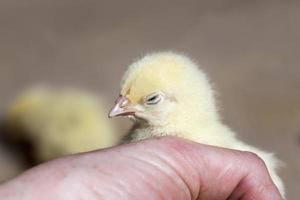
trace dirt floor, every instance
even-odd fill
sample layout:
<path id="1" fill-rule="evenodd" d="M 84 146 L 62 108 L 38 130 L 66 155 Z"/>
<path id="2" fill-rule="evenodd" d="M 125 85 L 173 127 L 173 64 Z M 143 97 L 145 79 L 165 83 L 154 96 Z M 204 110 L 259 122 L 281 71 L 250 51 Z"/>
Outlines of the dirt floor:
<path id="1" fill-rule="evenodd" d="M 136 58 L 148 52 L 160 50 L 172 50 L 185 53 L 202 65 L 209 75 L 217 90 L 224 119 L 246 142 L 275 153 L 285 164 L 280 173 L 286 185 L 288 200 L 299 200 L 300 166 L 300 48 L 300 1 L 260 0 L 247 1 L 227 0 L 179 1 L 104 1 L 82 0 L 74 1 L 68 0 L 46 1 L 32 0 L 23 1 L 9 0 L 0 0 L 0 109 L 2 116 L 11 99 L 21 90 L 35 84 L 44 83 L 77 86 L 105 95 L 110 102 L 117 95 L 120 77 L 128 65 Z M 22 168 L 23 164 L 15 153 L 7 150 L 7 143 L 0 146 L 0 179 L 4 180 L 19 172 Z"/>

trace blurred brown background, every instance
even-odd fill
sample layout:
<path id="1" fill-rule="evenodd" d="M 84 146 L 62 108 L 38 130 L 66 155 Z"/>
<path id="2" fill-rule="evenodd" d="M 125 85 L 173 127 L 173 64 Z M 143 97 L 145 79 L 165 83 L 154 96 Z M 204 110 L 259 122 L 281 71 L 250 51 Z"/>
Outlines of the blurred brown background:
<path id="1" fill-rule="evenodd" d="M 300 1 L 260 0 L 245 1 L 231 0 L 173 1 L 160 0 L 152 1 L 133 1 L 51 0 L 28 0 L 24 1 L 8 0 L 0 0 L 0 110 L 2 115 L 10 101 L 22 89 L 38 83 L 47 83 L 59 85 L 73 85 L 106 95 L 111 102 L 117 94 L 120 77 L 128 65 L 136 58 L 150 51 L 163 50 L 172 50 L 186 53 L 200 63 L 210 76 L 218 91 L 225 123 L 231 126 L 247 142 L 276 153 L 286 165 L 280 173 L 286 183 L 288 199 L 299 200 L 300 168 L 300 25 Z M 20 161 L 7 151 L 4 144 L 0 148 L 0 180 L 10 177 L 20 169 Z"/>

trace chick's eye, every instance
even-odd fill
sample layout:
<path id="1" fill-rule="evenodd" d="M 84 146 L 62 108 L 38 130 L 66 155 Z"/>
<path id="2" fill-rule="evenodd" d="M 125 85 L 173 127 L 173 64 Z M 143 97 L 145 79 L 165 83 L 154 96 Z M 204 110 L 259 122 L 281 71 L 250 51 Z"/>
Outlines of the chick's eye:
<path id="1" fill-rule="evenodd" d="M 152 94 L 154 95 L 150 95 L 145 99 L 145 103 L 148 105 L 154 105 L 158 103 L 162 100 L 162 95 L 160 94 Z"/>

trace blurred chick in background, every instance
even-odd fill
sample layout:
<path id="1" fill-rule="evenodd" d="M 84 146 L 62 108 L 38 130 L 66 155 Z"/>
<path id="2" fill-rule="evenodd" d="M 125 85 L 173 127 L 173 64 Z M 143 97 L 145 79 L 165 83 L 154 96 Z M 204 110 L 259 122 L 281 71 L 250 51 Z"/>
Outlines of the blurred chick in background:
<path id="1" fill-rule="evenodd" d="M 124 140 L 124 142 L 129 142 L 142 140 L 151 137 L 169 135 L 177 136 L 192 140 L 201 143 L 233 149 L 253 152 L 260 156 L 265 162 L 272 178 L 282 195 L 284 196 L 284 187 L 281 180 L 275 171 L 278 163 L 272 154 L 268 153 L 246 144 L 237 139 L 233 131 L 221 122 L 215 101 L 214 92 L 205 73 L 198 68 L 198 66 L 187 57 L 169 52 L 158 53 L 150 54 L 130 65 L 121 82 L 121 88 L 120 95 L 109 115 L 110 117 L 123 116 L 127 116 L 134 119 L 136 122 L 133 129 Z"/>
<path id="2" fill-rule="evenodd" d="M 101 100 L 97 97 L 80 91 L 67 89 L 63 90 L 58 90 L 47 88 L 36 88 L 26 92 L 16 99 L 8 111 L 7 120 L 10 128 L 13 128 L 17 134 L 14 135 L 15 138 L 22 138 L 26 137 L 32 143 L 35 156 L 39 161 L 45 161 L 60 156 L 93 150 L 112 146 L 116 143 L 117 137 L 114 132 L 112 125 L 107 118 L 107 109 Z"/>

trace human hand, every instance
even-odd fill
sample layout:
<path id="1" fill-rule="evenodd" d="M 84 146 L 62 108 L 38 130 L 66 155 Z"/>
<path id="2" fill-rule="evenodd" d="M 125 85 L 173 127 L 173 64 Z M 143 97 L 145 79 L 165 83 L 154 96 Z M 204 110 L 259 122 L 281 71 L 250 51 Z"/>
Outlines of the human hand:
<path id="1" fill-rule="evenodd" d="M 280 200 L 280 195 L 268 173 L 264 162 L 254 154 L 247 152 L 226 149 L 200 144 L 182 139 L 171 137 L 164 137 L 147 140 L 102 150 L 69 156 L 51 161 L 31 169 L 12 180 L 0 185 L 0 198 L 8 200 L 41 200 L 59 199 L 69 200 L 86 199 L 90 200 L 105 199 L 211 199 L 220 200 L 224 199 L 261 200 Z"/>

